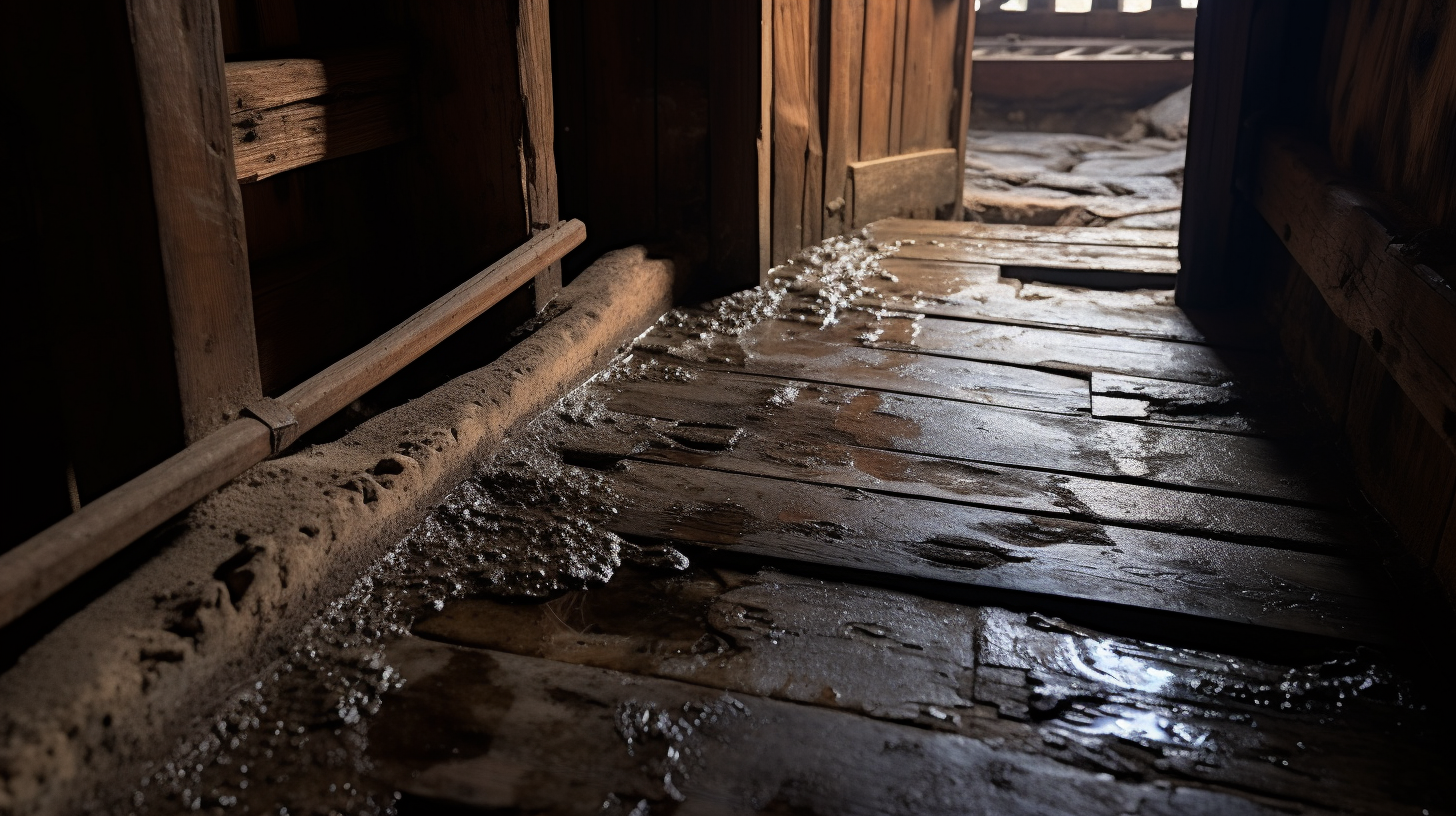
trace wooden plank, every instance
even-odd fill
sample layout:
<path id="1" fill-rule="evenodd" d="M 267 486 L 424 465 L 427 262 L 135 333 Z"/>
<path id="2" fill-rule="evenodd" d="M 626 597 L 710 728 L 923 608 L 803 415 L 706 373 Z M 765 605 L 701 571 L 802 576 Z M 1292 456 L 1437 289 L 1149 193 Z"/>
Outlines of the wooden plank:
<path id="1" fill-rule="evenodd" d="M 1227 255 L 1234 198 L 1233 180 L 1240 130 L 1245 119 L 1242 113 L 1249 34 L 1256 4 L 1253 0 L 1227 0 L 1198 9 L 1195 45 L 1197 55 L 1191 103 L 1179 252 L 1183 270 L 1176 283 L 1180 306 L 1206 308 L 1223 305 L 1228 296 Z"/>
<path id="2" fill-rule="evenodd" d="M 1324 154 L 1291 136 L 1275 136 L 1265 140 L 1260 155 L 1256 206 L 1318 288 L 1335 315 L 1365 340 L 1382 364 L 1450 450 L 1456 451 L 1456 316 L 1456 292 L 1450 287 L 1450 269 L 1439 271 L 1402 252 L 1415 236 L 1403 232 L 1387 206 L 1345 185 Z"/>
<path id="3" fill-rule="evenodd" d="M 877 320 L 848 320 L 825 331 L 846 343 L 867 332 L 878 332 L 877 336 L 860 342 L 875 348 L 910 350 L 959 358 L 1074 372 L 1098 371 L 1213 386 L 1235 379 L 1238 374 L 1256 374 L 1267 369 L 1247 353 L 1151 338 L 1053 330 L 1033 327 L 927 317 L 918 320 L 902 317 L 883 317 Z"/>
<path id="4" fill-rule="evenodd" d="M 1253 401 L 1245 391 L 1228 382 L 1216 386 L 1200 385 L 1093 372 L 1090 383 L 1092 416 L 1103 418 L 1120 418 L 1234 433 L 1266 434 L 1277 429 L 1292 432 L 1289 423 L 1280 423 L 1277 419 L 1251 412 Z"/>
<path id="5" fill-rule="evenodd" d="M 897 0 L 865 0 L 864 42 L 859 130 L 860 151 L 857 160 L 868 160 L 889 156 L 889 138 L 892 80 L 895 52 L 895 19 Z"/>
<path id="6" fill-rule="evenodd" d="M 631 463 L 603 475 L 624 502 L 609 525 L 619 534 L 695 544 L 732 553 L 973 587 L 1074 599 L 1357 640 L 1386 641 L 1380 606 L 1386 589 L 1365 564 L 1337 557 L 1280 550 L 850 490 L 803 485 L 786 490 L 782 481 L 698 469 Z"/>
<path id="7" fill-rule="evenodd" d="M 917 239 L 913 244 L 907 243 L 898 250 L 898 257 L 914 259 L 965 262 L 1010 266 L 1092 271 L 1111 271 L 1160 276 L 1173 276 L 1181 269 L 1176 250 L 1152 247 L 1058 243 L 1036 243 L 985 238 L 946 237 Z"/>
<path id="8" fill-rule="evenodd" d="M 1430 427 L 1369 347 L 1360 343 L 1351 378 L 1345 434 L 1362 488 L 1398 533 L 1407 553 L 1425 568 L 1435 563 L 1451 496 L 1456 490 L 1456 454 L 1439 442 L 1439 435 Z"/>
<path id="9" fill-rule="evenodd" d="M 870 235 L 877 241 L 959 238 L 983 240 L 1015 241 L 1039 244 L 1068 244 L 1176 249 L 1178 245 L 1177 230 L 1160 230 L 1096 227 L 1040 226 L 970 222 L 953 222 L 898 218 L 888 218 L 868 224 Z"/>
<path id="10" fill-rule="evenodd" d="M 773 40 L 772 207 L 772 260 L 778 262 L 787 259 L 805 245 L 810 237 L 803 219 L 807 177 L 806 159 L 810 149 L 811 131 L 818 126 L 809 119 L 811 90 L 808 48 L 811 35 L 808 4 L 799 0 L 774 0 Z"/>
<path id="11" fill-rule="evenodd" d="M 932 217 L 941 209 L 954 203 L 960 197 L 960 179 L 955 175 L 959 160 L 954 148 L 945 148 L 849 163 L 849 183 L 853 222 L 851 226 L 858 228 L 886 217 L 901 216 L 916 218 Z"/>
<path id="12" fill-rule="evenodd" d="M 1387 3 L 1353 0 L 1344 11 L 1333 9 L 1329 15 L 1347 17 L 1329 22 L 1331 30 L 1343 23 L 1338 53 L 1328 94 L 1339 115 L 1330 117 L 1328 143 L 1339 164 L 1354 177 L 1368 179 L 1431 222 L 1448 230 L 1456 227 L 1456 197 L 1450 181 L 1456 177 L 1456 160 L 1450 146 L 1456 142 L 1456 24 L 1449 15 L 1415 2 Z"/>
<path id="13" fill-rule="evenodd" d="M 1069 330 L 1082 329 L 1114 334 L 1213 344 L 1216 340 L 1238 346 L 1258 343 L 1259 335 L 1255 328 L 1211 332 L 1195 323 L 1173 304 L 1172 293 L 1166 290 L 1107 291 L 1041 284 L 1000 277 L 999 266 L 901 259 L 893 255 L 880 263 L 895 280 L 872 280 L 873 293 L 857 303 L 928 315 Z"/>
<path id="14" fill-rule="evenodd" d="M 573 592 L 544 604 L 508 604 L 485 599 L 453 599 L 415 624 L 413 634 L 436 641 L 672 680 L 819 707 L 856 712 L 879 719 L 939 726 L 971 736 L 1004 732 L 996 722 L 969 715 L 974 704 L 962 678 L 973 669 L 980 610 L 881 589 L 808 579 L 768 568 L 751 574 L 697 567 L 675 576 L 623 568 L 604 587 Z M 827 684 L 837 692 L 831 700 L 822 693 Z"/>
<path id="15" fill-rule="evenodd" d="M 232 135 L 236 179 L 243 183 L 254 182 L 317 162 L 372 150 L 404 141 L 408 135 L 408 123 L 402 92 L 386 92 L 359 97 L 346 97 L 329 103 L 297 102 L 274 108 L 250 110 L 232 114 Z"/>
<path id="16" fill-rule="evenodd" d="M 521 97 L 525 111 L 524 134 L 518 145 L 527 207 L 527 219 L 533 236 L 560 221 L 559 198 L 555 161 L 554 138 L 555 132 L 549 6 L 547 0 L 518 0 L 516 23 L 517 62 Z M 562 285 L 561 262 L 556 262 L 537 275 L 534 281 L 535 306 L 539 312 L 556 296 Z"/>
<path id="17" fill-rule="evenodd" d="M 859 101 L 864 43 L 864 0 L 850 0 L 831 4 L 829 56 L 828 99 L 824 187 L 825 235 L 843 234 L 852 220 L 848 216 L 847 183 L 850 163 L 858 160 Z"/>
<path id="18" fill-rule="evenodd" d="M 175 0 L 131 0 L 129 8 L 171 321 L 185 440 L 194 442 L 231 420 L 245 404 L 261 395 L 241 203 L 232 172 L 227 111 L 220 28 L 215 4 L 200 13 Z"/>
<path id="19" fill-rule="evenodd" d="M 894 24 L 894 40 L 893 63 L 889 79 L 890 83 L 889 110 L 888 116 L 889 130 L 887 146 L 887 155 L 896 155 L 902 153 L 902 140 L 906 51 L 909 46 L 908 15 L 910 0 L 896 0 Z"/>
<path id="20" fill-rule="evenodd" d="M 760 0 L 760 111 L 757 141 L 757 160 L 758 179 L 757 190 L 759 251 L 758 262 L 758 276 L 765 275 L 775 262 L 772 239 L 774 200 L 772 191 L 774 162 L 773 149 L 773 116 L 775 52 L 774 47 L 774 0 Z"/>
<path id="21" fill-rule="evenodd" d="M 735 337 L 716 337 L 706 343 L 696 336 L 660 326 L 636 342 L 635 348 L 645 352 L 670 355 L 691 363 L 773 376 L 945 398 L 969 402 L 1071 414 L 1087 414 L 1090 409 L 1086 380 L 1042 371 L 884 349 L 868 348 L 857 342 L 847 342 L 839 331 L 827 337 L 819 330 L 791 320 L 765 321 Z"/>
<path id="22" fill-rule="evenodd" d="M 697 568 L 680 575 L 651 575 L 624 569 L 602 588 L 571 592 L 547 603 L 530 605 L 461 598 L 415 624 L 415 635 L 440 642 L 689 683 L 1000 742 L 1011 755 L 1026 752 L 1146 780 L 1169 770 L 1210 783 L 1341 810 L 1356 801 L 1377 809 L 1390 801 L 1389 779 L 1405 778 L 1403 799 L 1417 803 L 1430 794 L 1433 739 L 1412 725 L 1391 734 L 1379 692 L 1333 700 L 1317 700 L 1319 686 L 1292 695 L 1291 706 L 1271 709 L 1260 695 L 1230 698 L 1215 690 L 1277 688 L 1290 677 L 1313 680 L 1318 673 L 1306 668 L 1105 635 L 1046 615 L 993 608 L 976 609 L 886 590 L 811 579 L 765 568 L 754 575 Z M 1370 690 L 1396 687 L 1401 677 L 1385 678 L 1380 665 L 1358 660 L 1351 675 L 1376 677 Z M 1297 743 L 1306 745 L 1284 766 L 1266 758 Z M 1148 727 L 1147 714 L 1167 725 Z"/>
<path id="23" fill-rule="evenodd" d="M 1009 752 L 1001 740 L 981 740 L 874 720 L 816 706 L 805 706 L 690 684 L 403 637 L 390 651 L 402 674 L 411 679 L 370 726 L 370 751 L 378 757 L 371 775 L 404 792 L 401 810 L 502 809 L 563 813 L 626 811 L 633 803 L 668 804 L 681 814 L 759 812 L 767 806 L 794 812 L 901 815 L 928 813 L 1071 814 L 1106 810 L 1162 816 L 1195 811 L 1266 815 L 1275 811 L 1236 795 L 1126 781 L 1036 755 Z"/>
<path id="24" fill-rule="evenodd" d="M 707 427 L 693 422 L 604 412 L 605 422 L 561 433 L 552 443 L 569 463 L 596 468 L 611 468 L 624 459 L 700 468 L 936 500 L 1299 549 L 1338 551 L 1348 544 L 1353 526 L 1345 517 L 1329 511 L 1007 466 L 996 466 L 799 437 L 794 423 L 758 425 L 752 433 L 740 433 L 736 427 Z"/>
<path id="25" fill-rule="evenodd" d="M 760 432 L 766 422 L 788 423 L 800 440 L 867 447 L 1020 467 L 1301 502 L 1319 502 L 1326 493 L 1318 473 L 1305 473 L 1288 449 L 1266 440 L 1103 420 L 707 370 L 701 370 L 686 382 L 643 380 L 616 381 L 601 396 L 603 407 L 616 412 Z"/>
<path id="26" fill-rule="evenodd" d="M 826 45 L 824 33 L 829 4 L 815 0 L 809 4 L 807 59 L 807 94 L 808 144 L 804 159 L 805 175 L 803 194 L 803 246 L 816 243 L 824 238 L 824 140 L 821 104 L 821 95 L 827 84 L 827 77 L 823 76 L 822 58 L 828 55 L 823 52 Z"/>
<path id="27" fill-rule="evenodd" d="M 408 66 L 404 52 L 394 49 L 370 49 L 332 55 L 327 59 L 277 59 L 226 63 L 224 67 L 229 110 L 235 116 L 240 113 L 274 108 L 331 94 L 359 94 L 376 92 L 387 87 L 395 87 Z"/>
<path id="28" fill-rule="evenodd" d="M 758 177 L 759 149 L 766 121 L 761 115 L 760 83 L 761 62 L 760 43 L 769 18 L 760 18 L 758 7 L 733 0 L 715 0 L 711 5 L 709 72 L 709 171 L 711 270 L 713 291 L 727 291 L 752 287 L 760 282 L 759 273 L 770 265 L 765 261 L 760 267 L 760 219 L 768 216 L 768 202 L 760 202 L 760 187 L 744 181 Z"/>
<path id="29" fill-rule="evenodd" d="M 953 79 L 953 72 L 948 69 L 949 59 L 937 60 L 937 5 L 945 5 L 945 0 L 907 0 L 903 92 L 900 108 L 901 127 L 899 148 L 895 153 L 913 153 L 944 147 L 939 141 L 937 132 L 932 136 L 932 120 L 939 111 L 937 102 L 932 95 L 937 73 L 943 75 L 945 79 Z M 948 27 L 949 32 L 954 35 L 954 27 Z"/>
<path id="30" fill-rule="evenodd" d="M 954 89 L 954 113 L 952 123 L 955 129 L 952 140 L 958 156 L 957 178 L 965 179 L 967 144 L 968 144 L 972 101 L 972 55 L 977 15 L 973 0 L 960 0 L 958 31 L 956 43 L 958 66 L 957 80 Z M 966 216 L 963 196 L 957 200 L 951 220 L 959 221 Z"/>

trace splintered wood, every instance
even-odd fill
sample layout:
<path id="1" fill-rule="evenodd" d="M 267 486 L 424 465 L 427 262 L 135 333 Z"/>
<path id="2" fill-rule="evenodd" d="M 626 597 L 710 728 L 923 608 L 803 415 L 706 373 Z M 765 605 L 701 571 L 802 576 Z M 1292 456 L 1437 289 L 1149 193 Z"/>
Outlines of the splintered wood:
<path id="1" fill-rule="evenodd" d="M 909 259 L 855 238 L 809 250 L 759 289 L 668 315 L 609 370 L 517 435 L 505 453 L 465 483 L 307 634 L 279 671 L 216 720 L 233 743 L 194 741 L 142 798 L 163 803 L 246 803 L 344 811 L 385 803 L 400 813 L 1227 814 L 1418 812 L 1451 801 L 1451 781 L 1439 771 L 1449 732 L 1403 664 L 1392 589 L 1375 563 L 1373 533 L 1259 344 L 1233 322 L 1192 321 L 1160 290 L 1104 291 L 1010 281 L 968 247 L 965 261 Z M 1009 229 L 997 239 L 1032 249 L 1103 246 L 1129 254 L 1162 249 L 1159 235 Z M 906 241 L 976 239 L 967 226 L 889 220 L 872 231 Z"/>

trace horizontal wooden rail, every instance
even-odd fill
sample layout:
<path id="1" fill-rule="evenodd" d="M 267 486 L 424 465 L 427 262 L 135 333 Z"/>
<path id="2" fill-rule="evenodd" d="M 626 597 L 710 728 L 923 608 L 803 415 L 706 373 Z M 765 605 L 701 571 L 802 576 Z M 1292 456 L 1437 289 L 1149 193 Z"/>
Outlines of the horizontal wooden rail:
<path id="1" fill-rule="evenodd" d="M 1447 445 L 1456 451 L 1456 293 L 1450 285 L 1452 268 L 1433 269 L 1421 256 L 1417 227 L 1401 227 L 1391 207 L 1352 187 L 1340 177 L 1328 152 L 1292 135 L 1275 134 L 1261 144 L 1254 204 L 1319 290 L 1332 312 L 1348 327 L 1363 338 L 1407 396 Z M 1448 259 L 1433 262 L 1452 266 Z"/>
<path id="2" fill-rule="evenodd" d="M 406 62 L 400 51 L 369 51 L 318 59 L 285 59 L 229 63 L 225 67 L 236 175 L 240 182 L 256 181 L 312 163 L 397 143 L 408 135 L 403 85 Z"/>
<path id="3" fill-rule="evenodd" d="M 385 380 L 583 242 L 587 234 L 581 221 L 571 220 L 548 229 L 374 341 L 276 399 L 254 406 L 252 415 L 234 421 L 0 556 L 0 626 L 8 624 L 175 514 L 195 503 Z"/>

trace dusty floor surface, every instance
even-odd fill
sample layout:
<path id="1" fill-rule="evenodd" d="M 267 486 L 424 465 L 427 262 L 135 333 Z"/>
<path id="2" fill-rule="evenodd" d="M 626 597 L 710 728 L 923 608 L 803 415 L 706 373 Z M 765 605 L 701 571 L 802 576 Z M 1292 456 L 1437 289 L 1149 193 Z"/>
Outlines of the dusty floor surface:
<path id="1" fill-rule="evenodd" d="M 288 653 L 231 694 L 109 808 L 116 813 L 225 812 L 270 813 L 1438 813 L 1452 810 L 1446 712 L 1391 634 L 1370 528 L 1323 462 L 1307 457 L 1309 428 L 1283 411 L 1276 380 L 1257 376 L 1266 352 L 1224 346 L 1187 321 L 1163 291 L 1099 292 L 1001 279 L 981 266 L 895 258 L 896 246 L 834 238 L 781 269 L 766 286 L 668 316 L 612 367 L 524 429 L 300 635 Z"/>
<path id="2" fill-rule="evenodd" d="M 968 141 L 964 202 L 973 219 L 991 223 L 1074 226 L 1103 226 L 1154 229 L 1176 229 L 1179 224 L 1187 130 L 1189 88 L 1135 114 L 1133 128 L 1116 138 L 1070 133 L 972 131 Z"/>

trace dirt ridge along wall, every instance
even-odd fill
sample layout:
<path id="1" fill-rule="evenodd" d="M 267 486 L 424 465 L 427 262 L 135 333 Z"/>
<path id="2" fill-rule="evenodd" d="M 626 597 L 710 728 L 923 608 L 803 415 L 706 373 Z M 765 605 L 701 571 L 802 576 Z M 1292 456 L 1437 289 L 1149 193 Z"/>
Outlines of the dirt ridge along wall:
<path id="1" fill-rule="evenodd" d="M 157 753 L 196 716 L 207 714 L 230 685 L 275 657 L 286 639 L 487 455 L 512 425 L 539 412 L 606 365 L 624 344 L 645 330 L 671 306 L 674 270 L 670 261 L 649 259 L 643 247 L 633 247 L 604 255 L 556 298 L 549 321 L 491 365 L 457 378 L 423 397 L 371 419 L 337 442 L 310 447 L 254 467 L 182 516 L 163 551 L 105 595 L 53 631 L 0 678 L 0 770 L 0 813 L 55 814 L 76 812 L 113 787 L 130 783 L 140 759 Z"/>

